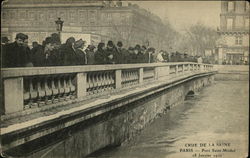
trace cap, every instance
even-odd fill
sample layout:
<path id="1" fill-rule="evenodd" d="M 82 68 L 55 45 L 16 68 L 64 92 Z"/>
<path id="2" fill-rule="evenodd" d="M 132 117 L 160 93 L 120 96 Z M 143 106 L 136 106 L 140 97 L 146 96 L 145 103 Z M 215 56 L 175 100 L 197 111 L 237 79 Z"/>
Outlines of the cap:
<path id="1" fill-rule="evenodd" d="M 83 46 L 83 45 L 87 42 L 82 40 L 82 39 L 78 40 L 74 43 L 74 48 L 79 48 Z"/>
<path id="2" fill-rule="evenodd" d="M 27 39 L 27 35 L 26 35 L 22 33 L 18 33 L 17 35 L 16 33 L 16 39 L 20 39 L 24 40 Z"/>

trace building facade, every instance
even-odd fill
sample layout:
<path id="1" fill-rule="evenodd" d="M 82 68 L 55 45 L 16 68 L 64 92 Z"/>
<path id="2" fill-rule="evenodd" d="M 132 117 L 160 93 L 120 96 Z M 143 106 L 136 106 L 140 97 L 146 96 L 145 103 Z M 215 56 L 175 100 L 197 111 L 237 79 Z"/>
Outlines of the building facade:
<path id="1" fill-rule="evenodd" d="M 227 1 L 221 1 L 220 27 L 218 31 L 220 38 L 218 46 L 218 63 L 221 64 L 245 64 L 249 63 L 249 2 L 245 1 L 233 1 L 229 0 Z"/>
<path id="2" fill-rule="evenodd" d="M 163 49 L 167 46 L 165 38 L 165 27 L 160 18 L 146 10 L 141 8 L 138 6 L 129 3 L 125 5 L 120 1 L 112 2 L 114 1 L 92 1 L 70 0 L 24 0 L 10 0 L 3 4 L 1 13 L 2 15 L 2 31 L 1 29 L 2 36 L 6 36 L 13 41 L 16 33 L 21 32 L 26 33 L 29 37 L 29 42 L 36 41 L 40 43 L 49 35 L 56 32 L 55 20 L 59 17 L 64 21 L 63 29 L 62 33 L 72 33 L 93 34 L 101 37 L 101 41 L 106 42 L 109 40 L 116 42 L 120 40 L 124 42 L 125 46 L 133 46 L 137 44 L 153 46 L 159 49 Z"/>

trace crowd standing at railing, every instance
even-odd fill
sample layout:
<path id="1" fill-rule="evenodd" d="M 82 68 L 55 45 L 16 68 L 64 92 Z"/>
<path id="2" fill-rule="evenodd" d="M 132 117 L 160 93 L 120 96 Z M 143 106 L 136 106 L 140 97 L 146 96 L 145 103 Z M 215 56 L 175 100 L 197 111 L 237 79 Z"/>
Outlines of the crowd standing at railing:
<path id="1" fill-rule="evenodd" d="M 89 45 L 85 49 L 86 42 L 81 39 L 77 40 L 73 37 L 68 38 L 64 44 L 61 44 L 59 35 L 55 33 L 45 39 L 41 45 L 36 42 L 32 42 L 32 49 L 29 48 L 28 43 L 28 36 L 22 33 L 17 33 L 14 43 L 8 43 L 8 40 L 2 41 L 2 48 L 1 52 L 2 60 L 1 67 L 27 67 L 62 66 L 85 65 L 115 64 L 147 63 L 164 62 L 197 62 L 202 63 L 202 58 L 199 56 L 190 56 L 184 53 L 174 52 L 169 53 L 163 50 L 156 52 L 155 48 L 151 47 L 147 48 L 146 46 L 135 45 L 135 47 L 130 47 L 127 49 L 123 47 L 123 43 L 120 41 L 115 45 L 112 41 L 108 41 L 106 45 L 102 42 L 98 44 L 97 48 L 93 45 Z"/>

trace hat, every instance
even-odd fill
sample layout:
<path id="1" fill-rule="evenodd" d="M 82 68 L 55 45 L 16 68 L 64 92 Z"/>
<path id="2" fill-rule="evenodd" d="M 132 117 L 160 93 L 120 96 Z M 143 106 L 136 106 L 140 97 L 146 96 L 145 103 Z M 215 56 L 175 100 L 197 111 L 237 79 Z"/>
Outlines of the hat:
<path id="1" fill-rule="evenodd" d="M 118 47 L 122 47 L 123 45 L 121 41 L 118 41 L 117 44 Z"/>
<path id="2" fill-rule="evenodd" d="M 18 33 L 17 35 L 16 33 L 16 39 L 20 39 L 24 40 L 27 39 L 27 35 L 26 35 L 22 33 Z"/>
<path id="3" fill-rule="evenodd" d="M 25 35 L 25 39 L 28 39 L 28 35 L 24 34 Z"/>
<path id="4" fill-rule="evenodd" d="M 52 35 L 51 33 L 52 40 L 56 43 L 61 43 L 60 41 L 60 37 L 59 34 L 55 33 L 54 33 Z"/>
<path id="5" fill-rule="evenodd" d="M 88 47 L 91 51 L 92 50 L 96 48 L 94 45 L 88 45 Z"/>
<path id="6" fill-rule="evenodd" d="M 137 44 L 135 47 L 136 50 L 140 50 L 141 49 L 140 45 Z"/>
<path id="7" fill-rule="evenodd" d="M 66 41 L 66 45 L 71 45 L 75 42 L 75 38 L 73 37 L 69 37 Z"/>
<path id="8" fill-rule="evenodd" d="M 97 49 L 101 49 L 106 45 L 102 42 L 100 42 L 97 47 L 99 48 Z"/>
<path id="9" fill-rule="evenodd" d="M 79 48 L 83 46 L 83 45 L 87 42 L 82 40 L 82 39 L 78 40 L 74 43 L 74 48 Z"/>
<path id="10" fill-rule="evenodd" d="M 51 43 L 52 43 L 52 38 L 50 37 L 46 37 L 46 38 L 43 44 L 45 45 Z"/>
<path id="11" fill-rule="evenodd" d="M 133 47 L 129 47 L 128 49 L 129 51 L 133 51 L 135 49 Z"/>
<path id="12" fill-rule="evenodd" d="M 155 50 L 155 48 L 151 47 L 147 50 L 150 52 L 154 52 Z"/>
<path id="13" fill-rule="evenodd" d="M 146 46 L 143 45 L 141 48 L 145 50 L 147 49 Z"/>
<path id="14" fill-rule="evenodd" d="M 108 41 L 107 46 L 113 47 L 114 46 L 113 41 Z"/>
<path id="15" fill-rule="evenodd" d="M 1 42 L 4 43 L 11 41 L 6 37 L 1 37 Z"/>

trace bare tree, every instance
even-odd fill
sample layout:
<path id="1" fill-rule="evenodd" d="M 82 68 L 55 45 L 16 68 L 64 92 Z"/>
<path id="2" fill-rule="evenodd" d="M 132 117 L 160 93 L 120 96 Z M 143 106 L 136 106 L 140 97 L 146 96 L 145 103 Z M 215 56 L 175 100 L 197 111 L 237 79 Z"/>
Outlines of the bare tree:
<path id="1" fill-rule="evenodd" d="M 216 46 L 216 42 L 219 37 L 216 31 L 216 30 L 206 26 L 201 23 L 197 23 L 197 24 L 190 27 L 190 28 L 185 31 L 186 32 L 182 38 L 186 39 L 184 40 L 186 41 L 182 41 L 182 47 L 184 47 L 190 51 L 193 51 L 195 55 L 199 55 L 203 56 L 205 52 L 205 49 L 209 48 L 213 48 Z"/>

